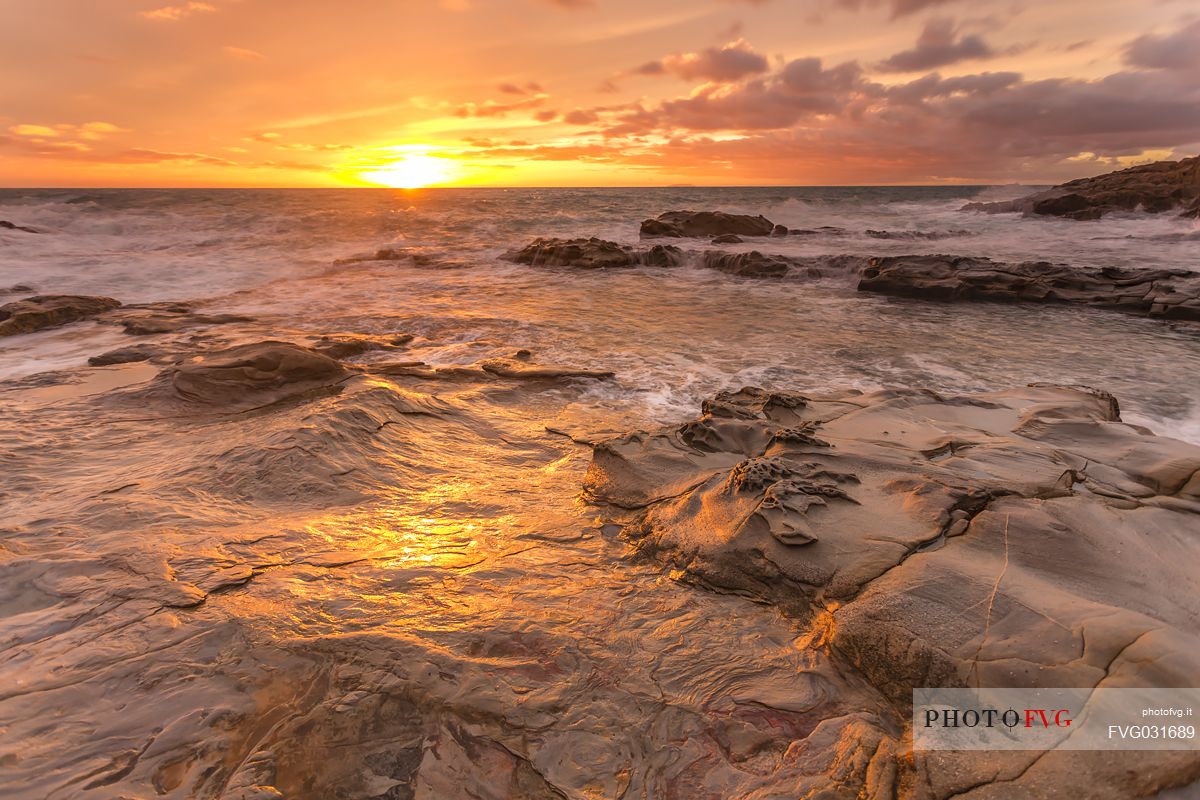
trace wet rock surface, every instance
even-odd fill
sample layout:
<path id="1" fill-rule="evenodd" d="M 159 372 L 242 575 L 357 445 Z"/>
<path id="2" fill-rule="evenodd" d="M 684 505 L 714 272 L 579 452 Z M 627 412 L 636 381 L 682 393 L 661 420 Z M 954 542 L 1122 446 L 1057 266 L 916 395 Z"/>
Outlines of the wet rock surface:
<path id="1" fill-rule="evenodd" d="M 776 278 L 785 276 L 796 266 L 797 260 L 777 255 L 767 255 L 757 251 L 742 253 L 727 253 L 716 251 L 708 251 L 703 254 L 703 263 L 706 267 L 739 276 L 764 278 Z"/>
<path id="2" fill-rule="evenodd" d="M 195 304 L 163 302 L 159 303 L 129 304 L 105 316 L 102 321 L 108 324 L 120 325 L 127 334 L 134 336 L 146 336 L 177 333 L 217 325 L 226 325 L 253 321 L 249 316 L 234 314 L 209 314 L 199 310 Z"/>
<path id="3" fill-rule="evenodd" d="M 1111 268 L 1092 270 L 1042 262 L 1011 264 L 977 258 L 935 255 L 872 258 L 858 284 L 859 291 L 945 301 L 981 301 L 1079 304 L 1107 308 L 1168 319 L 1200 320 L 1200 273 L 1184 270 L 1159 270 Z"/>
<path id="4" fill-rule="evenodd" d="M 119 301 L 106 297 L 71 295 L 38 295 L 0 305 L 0 336 L 11 336 L 60 326 L 98 316 L 122 305 Z"/>
<path id="5" fill-rule="evenodd" d="M 269 341 L 240 346 L 187 359 L 168 371 L 171 384 L 178 395 L 188 401 L 228 407 L 268 404 L 334 386 L 348 375 L 347 370 L 337 361 L 316 351 L 286 342 Z"/>
<path id="6" fill-rule="evenodd" d="M 586 494 L 625 521 L 624 534 L 642 553 L 673 570 L 671 574 L 717 592 L 748 595 L 776 605 L 810 625 L 837 655 L 894 703 L 906 707 L 914 686 L 1186 686 L 1200 668 L 1200 645 L 1192 621 L 1200 611 L 1200 588 L 1188 565 L 1200 555 L 1200 448 L 1154 435 L 1120 421 L 1116 400 L 1103 392 L 1071 387 L 1035 386 L 1006 392 L 948 398 L 919 390 L 815 397 L 750 388 L 721 394 L 706 403 L 704 416 L 680 426 L 630 434 L 597 444 L 585 483 Z M 930 796 L 947 796 L 974 786 L 971 797 L 1049 796 L 1086 762 L 1089 797 L 1133 797 L 1192 782 L 1200 771 L 1197 753 L 1003 755 L 1026 763 L 1001 781 L 982 758 L 950 757 L 916 765 Z M 1141 771 L 1130 770 L 1127 756 L 1137 759 Z"/>
<path id="7" fill-rule="evenodd" d="M 769 236 L 775 231 L 776 225 L 762 216 L 741 215 L 710 211 L 670 211 L 656 218 L 643 221 L 640 228 L 642 238 L 668 237 L 673 238 L 712 237 L 724 235 L 753 236 Z"/>
<path id="8" fill-rule="evenodd" d="M 657 266 L 670 266 L 678 263 L 680 252 L 676 247 L 659 245 L 645 251 L 593 237 L 572 239 L 539 238 L 525 247 L 507 254 L 506 258 L 512 262 L 540 266 L 556 266 L 592 269 L 631 267 L 642 265 Z"/>
<path id="9" fill-rule="evenodd" d="M 969 203 L 962 210 L 996 213 L 1015 212 L 1080 220 L 1093 220 L 1114 212 L 1142 211 L 1152 213 L 1178 211 L 1187 216 L 1200 216 L 1200 156 L 1176 161 L 1162 161 L 1072 181 L 1012 201 Z"/>

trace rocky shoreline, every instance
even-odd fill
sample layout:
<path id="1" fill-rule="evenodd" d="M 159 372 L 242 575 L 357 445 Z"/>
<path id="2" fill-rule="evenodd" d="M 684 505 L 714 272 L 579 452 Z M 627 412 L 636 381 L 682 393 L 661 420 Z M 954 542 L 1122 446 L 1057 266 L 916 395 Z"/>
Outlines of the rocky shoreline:
<path id="1" fill-rule="evenodd" d="M 1196 753 L 912 753 L 909 713 L 913 686 L 1176 686 L 1200 673 L 1199 612 L 1200 449 L 1122 420 L 1118 399 L 1101 389 L 1040 383 L 997 391 L 849 390 L 813 367 L 827 391 L 734 386 L 709 394 L 694 418 L 668 425 L 629 424 L 612 397 L 658 390 L 618 357 L 619 336 L 573 350 L 528 344 L 508 286 L 465 285 L 487 297 L 460 317 L 447 312 L 462 295 L 440 287 L 398 313 L 389 305 L 359 308 L 389 270 L 435 266 L 435 257 L 396 245 L 340 261 L 301 295 L 330 303 L 322 316 L 291 306 L 189 302 L 123 303 L 109 296 L 40 294 L 21 284 L 0 309 L 0 341 L 16 352 L 39 337 L 103 343 L 83 365 L 4 382 L 3 425 L 17 433 L 0 455 L 13 477 L 0 490 L 13 512 L 0 547 L 0 638 L 23 655 L 0 664 L 0 706 L 23 750 L 0 749 L 0 772 L 17 776 L 28 797 L 93 793 L 243 800 L 328 797 L 431 798 L 467 793 L 490 800 L 637 797 L 935 800 L 1070 796 L 1103 800 L 1143 797 L 1200 782 Z M 595 330 L 589 307 L 598 288 L 621 280 L 622 301 L 669 275 L 727 302 L 759 303 L 792 280 L 824 302 L 881 307 L 846 290 L 942 303 L 1027 303 L 1114 309 L 1175 323 L 1200 319 L 1200 278 L 1184 270 L 1086 269 L 945 255 L 795 257 L 771 252 L 773 242 L 815 234 L 749 215 L 677 211 L 646 221 L 634 245 L 593 238 L 538 238 L 506 255 L 531 296 L 584 279 L 584 301 L 551 318 L 554 335 Z M 711 347 L 742 358 L 744 337 L 775 335 L 781 323 L 764 310 Z M 681 382 L 697 348 L 683 336 L 675 350 L 649 338 Z M 924 242 L 962 235 L 961 231 L 869 231 L 871 238 Z M 766 352 L 822 347 L 819 326 Z M 889 323 L 840 344 L 856 357 Z M 796 369 L 752 378 L 793 387 Z M 540 319 L 561 294 L 525 313 Z M 1128 323 L 1165 337 L 1164 324 Z M 46 736 L 48 715 L 67 733 Z"/>

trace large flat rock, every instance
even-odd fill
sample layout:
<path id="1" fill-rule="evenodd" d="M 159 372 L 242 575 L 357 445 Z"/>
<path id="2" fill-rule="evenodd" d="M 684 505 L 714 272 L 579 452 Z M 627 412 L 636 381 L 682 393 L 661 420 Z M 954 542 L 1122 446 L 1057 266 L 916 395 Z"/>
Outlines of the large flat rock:
<path id="1" fill-rule="evenodd" d="M 708 400 L 702 416 L 680 426 L 629 434 L 596 444 L 585 492 L 627 522 L 623 534 L 643 553 L 669 566 L 673 575 L 716 591 L 742 594 L 775 604 L 804 622 L 812 639 L 827 645 L 893 703 L 906 707 L 914 687 L 1187 686 L 1200 674 L 1200 581 L 1195 572 L 1200 546 L 1200 448 L 1122 423 L 1113 397 L 1089 389 L 1038 385 L 1012 391 L 955 397 L 911 390 L 812 397 L 750 388 Z M 1200 754 L 1155 753 L 1131 771 L 1118 759 L 1089 761 L 1095 797 L 1132 797 L 1193 780 L 1200 771 Z M 1068 785 L 1077 761 L 1057 755 L 1003 785 L 1036 797 Z M 930 763 L 931 783 L 950 779 Z"/>
<path id="2" fill-rule="evenodd" d="M 1168 319 L 1200 320 L 1200 273 L 1183 270 L 1106 268 L 1088 269 L 1044 262 L 1004 263 L 981 258 L 942 255 L 874 257 L 863 271 L 858 291 L 945 301 L 971 301 L 1065 303 L 1103 307 Z"/>

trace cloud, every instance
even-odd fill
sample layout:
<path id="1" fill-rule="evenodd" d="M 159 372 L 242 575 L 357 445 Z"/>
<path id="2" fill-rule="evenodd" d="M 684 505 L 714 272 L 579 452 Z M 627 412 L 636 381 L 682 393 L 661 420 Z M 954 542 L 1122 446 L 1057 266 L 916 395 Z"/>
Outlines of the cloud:
<path id="1" fill-rule="evenodd" d="M 595 6 L 594 0 L 548 0 L 551 4 L 561 8 L 568 9 L 577 10 L 590 8 Z"/>
<path id="2" fill-rule="evenodd" d="M 489 100 L 481 104 L 471 103 L 462 104 L 455 109 L 454 114 L 460 117 L 502 117 L 515 112 L 533 109 L 544 104 L 549 96 L 545 94 L 539 94 L 509 103 L 499 103 L 495 101 Z"/>
<path id="3" fill-rule="evenodd" d="M 216 7 L 209 3 L 192 0 L 192 1 L 179 4 L 166 6 L 155 9 L 139 12 L 141 16 L 147 19 L 158 21 L 177 21 L 197 13 L 207 13 L 217 11 Z"/>
<path id="4" fill-rule="evenodd" d="M 699 52 L 668 55 L 660 60 L 648 62 L 634 69 L 633 73 L 641 75 L 671 74 L 685 80 L 703 80 L 715 82 L 730 82 L 768 71 L 769 63 L 765 56 L 757 52 L 742 38 L 719 47 L 709 47 Z"/>
<path id="5" fill-rule="evenodd" d="M 883 72 L 911 72 L 927 70 L 969 60 L 991 58 L 997 54 L 979 35 L 967 35 L 959 36 L 954 21 L 946 18 L 937 18 L 928 21 L 918 39 L 914 48 L 897 53 L 875 66 Z"/>
<path id="6" fill-rule="evenodd" d="M 1200 18 L 1188 24 L 1171 34 L 1163 35 L 1146 34 L 1135 39 L 1125 47 L 1124 55 L 1126 63 L 1139 67 L 1170 70 L 1191 70 L 1200 72 Z"/>
<path id="7" fill-rule="evenodd" d="M 261 61 L 266 59 L 266 56 L 259 52 L 250 49 L 233 46 L 225 46 L 223 49 L 226 54 L 235 59 L 247 61 Z"/>
<path id="8" fill-rule="evenodd" d="M 61 132 L 57 129 L 42 125 L 28 124 L 19 124 L 10 127 L 9 132 L 16 136 L 31 137 L 59 137 Z"/>
<path id="9" fill-rule="evenodd" d="M 58 124 L 52 127 L 38 124 L 19 124 L 9 127 L 9 132 L 16 136 L 23 137 L 97 141 L 111 134 L 130 132 L 111 123 L 100 121 L 93 121 L 78 125 L 70 124 Z"/>
<path id="10" fill-rule="evenodd" d="M 498 85 L 498 89 L 501 93 L 522 96 L 543 94 L 544 90 L 542 86 L 535 82 L 528 82 L 524 85 L 520 85 L 510 82 L 506 82 Z"/>

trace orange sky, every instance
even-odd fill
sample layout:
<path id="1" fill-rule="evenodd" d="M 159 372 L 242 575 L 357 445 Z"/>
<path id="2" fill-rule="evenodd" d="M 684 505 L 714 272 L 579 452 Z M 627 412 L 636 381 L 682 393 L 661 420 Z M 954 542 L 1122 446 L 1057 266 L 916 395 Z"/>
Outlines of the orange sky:
<path id="1" fill-rule="evenodd" d="M 840 184 L 1047 181 L 1104 171 L 1115 165 L 1200 152 L 1200 16 L 1192 0 L 660 0 L 49 0 L 0 0 L 0 186 L 210 186 Z"/>

